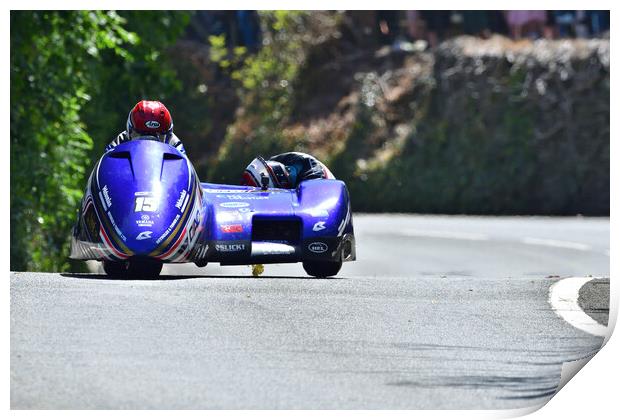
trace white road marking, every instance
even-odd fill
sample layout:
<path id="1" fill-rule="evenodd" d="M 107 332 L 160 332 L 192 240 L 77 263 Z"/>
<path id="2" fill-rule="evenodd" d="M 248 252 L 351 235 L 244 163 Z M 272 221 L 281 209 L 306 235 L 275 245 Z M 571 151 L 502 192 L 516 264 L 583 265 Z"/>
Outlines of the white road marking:
<path id="1" fill-rule="evenodd" d="M 572 249 L 584 251 L 588 251 L 593 248 L 589 245 L 581 243 L 540 238 L 527 237 L 522 239 L 522 243 L 530 245 L 539 245 L 553 247 Z"/>
<path id="2" fill-rule="evenodd" d="M 404 229 L 396 233 L 402 234 L 408 236 L 450 239 L 472 240 L 477 241 L 482 241 L 490 239 L 488 235 L 478 233 L 460 232 L 449 231 L 429 230 Z"/>
<path id="3" fill-rule="evenodd" d="M 596 279 L 591 277 L 570 277 L 561 280 L 551 286 L 549 297 L 549 302 L 557 315 L 576 328 L 596 336 L 605 337 L 609 331 L 608 327 L 600 324 L 585 313 L 579 305 L 578 302 L 580 288 L 587 282 Z"/>

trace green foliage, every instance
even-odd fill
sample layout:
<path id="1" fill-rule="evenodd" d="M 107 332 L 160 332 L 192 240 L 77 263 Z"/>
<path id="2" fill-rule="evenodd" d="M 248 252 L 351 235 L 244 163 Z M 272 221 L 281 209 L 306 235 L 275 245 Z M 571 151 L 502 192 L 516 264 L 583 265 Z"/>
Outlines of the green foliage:
<path id="1" fill-rule="evenodd" d="M 167 103 L 174 115 L 174 104 L 170 104 L 167 100 L 182 87 L 165 53 L 166 48 L 173 44 L 189 22 L 190 12 L 150 11 L 118 11 L 119 16 L 124 20 L 123 27 L 131 29 L 134 42 L 124 45 L 124 52 L 120 54 L 111 50 L 102 51 L 98 78 L 96 86 L 92 86 L 92 98 L 85 106 L 82 114 L 95 145 L 90 157 L 94 160 L 99 157 L 106 144 L 119 132 L 124 129 L 129 108 L 142 99 L 154 99 Z"/>
<path id="2" fill-rule="evenodd" d="M 215 37 L 211 38 L 211 46 L 215 50 L 211 57 L 225 62 L 225 67 L 230 69 L 230 76 L 237 83 L 243 109 L 239 119 L 229 130 L 228 135 L 222 146 L 215 166 L 209 175 L 210 179 L 219 182 L 238 182 L 240 170 L 255 156 L 260 154 L 267 157 L 271 154 L 300 146 L 286 139 L 283 132 L 292 110 L 293 85 L 305 56 L 305 49 L 310 13 L 298 11 L 262 11 L 260 15 L 263 31 L 263 46 L 256 55 L 241 56 L 240 51 L 232 53 L 233 59 L 222 60 L 224 41 Z"/>
<path id="3" fill-rule="evenodd" d="M 67 236 L 80 196 L 87 158 L 92 142 L 79 115 L 89 96 L 101 50 L 110 49 L 118 53 L 124 44 L 135 41 L 122 27 L 122 19 L 113 12 L 14 12 L 11 17 L 11 269 L 59 270 L 66 266 L 62 257 L 67 255 Z"/>
<path id="4" fill-rule="evenodd" d="M 169 15 L 160 12 L 48 11 L 11 11 L 11 53 L 10 66 L 11 88 L 11 195 L 11 270 L 59 271 L 68 268 L 69 236 L 92 157 L 100 155 L 101 147 L 119 130 L 119 120 L 126 118 L 128 98 L 167 90 L 174 85 L 170 72 L 160 66 L 160 48 L 172 41 L 182 26 Z M 187 22 L 187 15 L 178 15 L 177 19 Z"/>

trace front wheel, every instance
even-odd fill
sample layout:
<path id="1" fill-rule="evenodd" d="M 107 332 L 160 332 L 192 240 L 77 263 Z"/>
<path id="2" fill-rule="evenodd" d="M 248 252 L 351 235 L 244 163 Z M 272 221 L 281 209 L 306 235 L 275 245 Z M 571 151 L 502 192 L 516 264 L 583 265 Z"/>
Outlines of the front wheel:
<path id="1" fill-rule="evenodd" d="M 138 260 L 131 260 L 129 263 L 129 276 L 132 278 L 143 278 L 148 279 L 157 278 L 162 270 L 163 264 L 161 261 L 148 259 L 144 260 L 136 259 Z"/>
<path id="2" fill-rule="evenodd" d="M 164 264 L 160 261 L 150 259 L 146 260 L 136 259 L 137 260 L 121 261 L 103 261 L 103 267 L 105 272 L 110 278 L 125 279 L 138 279 L 142 278 L 146 279 L 150 279 L 158 277 Z"/>
<path id="3" fill-rule="evenodd" d="M 303 267 L 307 274 L 311 276 L 322 278 L 333 276 L 337 274 L 340 270 L 342 266 L 342 261 L 305 261 L 303 263 Z"/>
<path id="4" fill-rule="evenodd" d="M 128 261 L 103 261 L 103 267 L 105 272 L 109 277 L 114 278 L 120 279 L 128 277 Z"/>

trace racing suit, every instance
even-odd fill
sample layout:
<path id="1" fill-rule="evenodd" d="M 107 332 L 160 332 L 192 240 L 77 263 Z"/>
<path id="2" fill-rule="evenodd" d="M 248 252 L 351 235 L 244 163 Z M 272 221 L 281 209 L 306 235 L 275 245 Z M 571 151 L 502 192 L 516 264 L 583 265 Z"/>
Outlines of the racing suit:
<path id="1" fill-rule="evenodd" d="M 166 135 L 164 142 L 170 145 L 176 149 L 183 154 L 186 154 L 183 144 L 180 140 L 174 133 L 171 133 Z M 122 143 L 132 140 L 129 136 L 126 130 L 118 135 L 115 139 L 106 146 L 105 152 L 112 150 L 117 146 Z"/>
<path id="2" fill-rule="evenodd" d="M 335 179 L 334 175 L 331 172 L 324 164 L 314 157 L 308 154 L 299 152 L 287 152 L 273 156 L 268 160 L 276 161 L 281 163 L 286 166 L 290 174 L 291 185 L 295 188 L 304 180 L 313 179 Z"/>

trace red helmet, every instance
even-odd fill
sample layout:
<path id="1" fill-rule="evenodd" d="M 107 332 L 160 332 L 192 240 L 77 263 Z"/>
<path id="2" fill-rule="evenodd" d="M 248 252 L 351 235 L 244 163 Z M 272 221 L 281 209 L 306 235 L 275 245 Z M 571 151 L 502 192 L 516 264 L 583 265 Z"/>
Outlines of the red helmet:
<path id="1" fill-rule="evenodd" d="M 173 124 L 171 115 L 167 108 L 160 101 L 152 101 L 142 100 L 135 105 L 128 115 L 127 124 L 127 133 L 131 139 L 136 135 L 149 135 L 158 137 L 163 142 L 166 135 L 170 134 L 173 128 Z"/>

